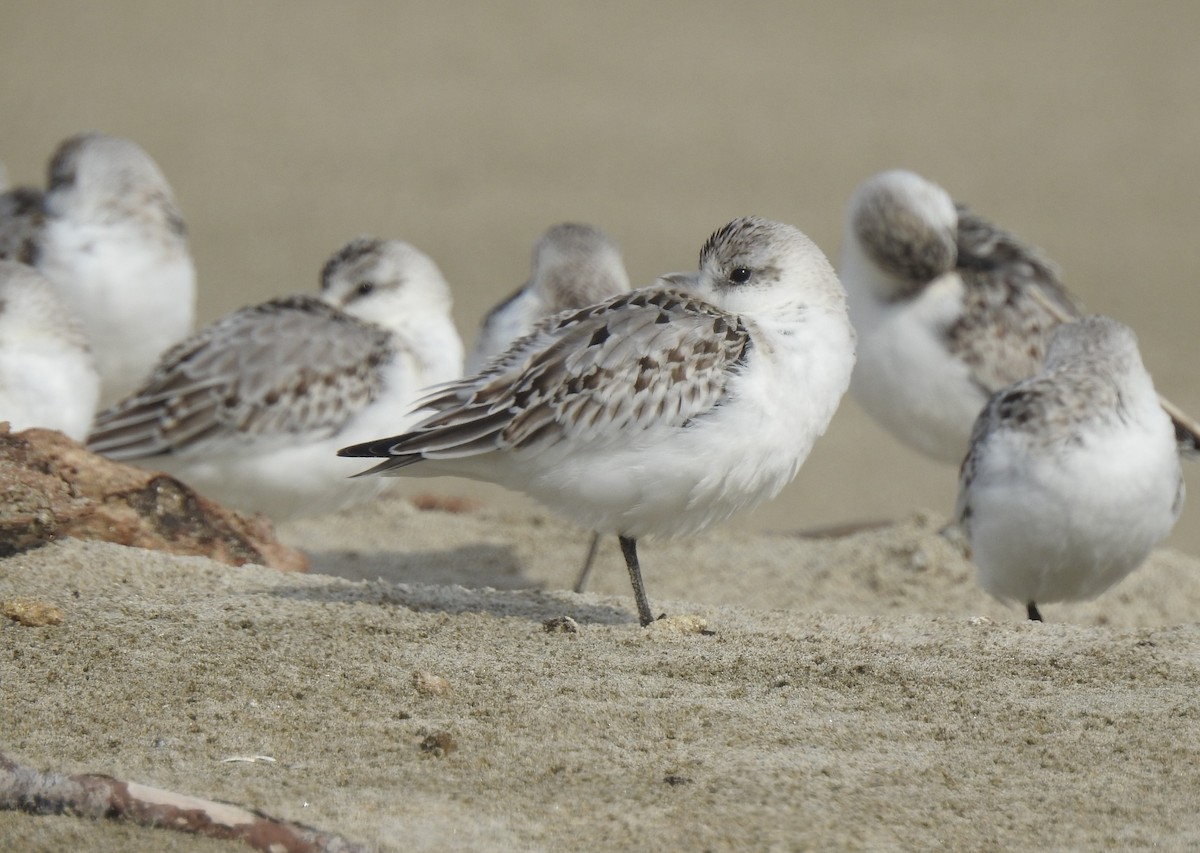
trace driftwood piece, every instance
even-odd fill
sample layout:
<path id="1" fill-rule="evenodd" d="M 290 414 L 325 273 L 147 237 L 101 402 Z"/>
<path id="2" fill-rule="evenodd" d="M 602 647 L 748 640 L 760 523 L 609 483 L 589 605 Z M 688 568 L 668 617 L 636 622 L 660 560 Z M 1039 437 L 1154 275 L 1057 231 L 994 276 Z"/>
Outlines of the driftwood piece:
<path id="1" fill-rule="evenodd" d="M 33 429 L 14 434 L 0 422 L 0 489 L 6 498 L 0 504 L 0 558 L 64 537 L 98 540 L 179 554 L 203 556 L 232 565 L 255 563 L 285 570 L 308 570 L 306 555 L 277 541 L 271 523 L 262 516 L 244 516 L 203 497 L 183 483 L 167 475 L 115 462 L 93 453 L 55 430 Z"/>
<path id="2" fill-rule="evenodd" d="M 274 853 L 363 853 L 370 849 L 336 834 L 274 818 L 257 811 L 222 802 L 202 799 L 97 774 L 63 775 L 20 766 L 0 753 L 0 809 L 25 811 L 35 814 L 66 814 L 95 819 L 106 818 L 127 821 L 140 826 L 163 828 L 221 839 L 240 840 L 254 849 Z"/>

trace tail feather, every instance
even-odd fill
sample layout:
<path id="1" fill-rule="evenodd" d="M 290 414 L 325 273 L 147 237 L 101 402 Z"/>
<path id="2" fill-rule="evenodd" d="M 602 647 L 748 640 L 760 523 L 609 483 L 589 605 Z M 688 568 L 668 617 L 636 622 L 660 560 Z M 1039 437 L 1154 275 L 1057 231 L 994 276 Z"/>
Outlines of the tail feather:
<path id="1" fill-rule="evenodd" d="M 424 458 L 418 455 L 408 455 L 406 456 L 396 456 L 385 459 L 378 464 L 368 469 L 353 475 L 351 478 L 357 478 L 375 475 L 386 475 L 396 469 L 406 467 L 420 461 Z"/>

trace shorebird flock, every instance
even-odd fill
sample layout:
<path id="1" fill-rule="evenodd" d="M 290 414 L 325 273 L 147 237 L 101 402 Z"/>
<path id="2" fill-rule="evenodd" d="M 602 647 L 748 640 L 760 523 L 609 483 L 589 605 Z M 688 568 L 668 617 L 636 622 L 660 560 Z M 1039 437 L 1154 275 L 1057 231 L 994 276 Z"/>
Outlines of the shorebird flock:
<path id="1" fill-rule="evenodd" d="M 1113 319 L 1086 315 L 1043 253 L 954 200 L 935 182 L 901 169 L 868 177 L 849 199 L 839 269 L 795 226 L 754 217 L 733 218 L 702 241 L 696 271 L 664 273 L 646 287 L 632 288 L 617 242 L 591 224 L 556 223 L 535 243 L 530 280 L 489 312 L 467 357 L 451 318 L 452 292 L 433 259 L 402 240 L 361 236 L 333 252 L 314 291 L 245 307 L 194 331 L 196 280 L 183 218 L 166 178 L 149 154 L 132 140 L 88 132 L 63 141 L 50 158 L 45 188 L 5 188 L 0 197 L 0 417 L 15 429 L 54 428 L 109 457 L 169 472 L 222 503 L 282 520 L 329 512 L 379 497 L 386 476 L 458 476 L 523 491 L 594 535 L 576 590 L 583 590 L 599 536 L 617 536 L 643 627 L 656 619 L 641 572 L 639 541 L 695 533 L 777 495 L 796 475 L 848 389 L 881 426 L 922 454 L 959 467 L 959 495 L 952 524 L 970 549 L 983 589 L 1040 621 L 1042 604 L 1094 598 L 1132 572 L 1174 527 L 1185 499 L 1180 458 L 1200 452 L 1197 424 L 1155 392 L 1132 330 Z"/>

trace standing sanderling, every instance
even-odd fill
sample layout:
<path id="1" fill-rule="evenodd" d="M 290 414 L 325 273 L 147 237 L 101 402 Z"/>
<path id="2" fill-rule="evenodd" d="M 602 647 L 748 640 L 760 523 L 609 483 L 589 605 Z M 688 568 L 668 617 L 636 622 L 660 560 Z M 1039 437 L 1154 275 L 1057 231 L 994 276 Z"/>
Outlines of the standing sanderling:
<path id="1" fill-rule="evenodd" d="M 630 290 L 631 286 L 617 242 L 600 229 L 584 224 L 562 223 L 547 230 L 534 247 L 531 278 L 525 285 L 489 312 L 484 321 L 473 351 L 467 362 L 467 374 L 473 374 L 482 370 L 490 359 L 505 351 L 519 338 L 529 333 L 537 323 L 547 317 L 564 311 L 581 309 Z M 577 593 L 585 590 L 599 542 L 599 534 L 593 534 L 584 563 L 574 587 Z"/>
<path id="2" fill-rule="evenodd" d="M 1060 281 L 1057 269 L 1037 250 L 952 200 L 942 188 L 911 172 L 895 169 L 865 180 L 852 197 L 846 223 L 840 274 L 847 290 L 851 316 L 859 335 L 859 352 L 850 393 L 871 416 L 905 444 L 935 459 L 959 465 L 966 452 L 974 421 L 991 395 L 1005 386 L 1035 374 L 1043 363 L 1050 331 L 1060 323 L 1081 317 L 1079 306 Z M 1180 445 L 1191 451 L 1200 450 L 1196 423 L 1163 400 L 1174 420 Z"/>
<path id="3" fill-rule="evenodd" d="M 187 242 L 184 223 L 167 180 L 151 157 L 132 140 L 88 132 L 62 142 L 51 159 L 44 202 L 45 220 L 37 245 L 36 266 L 55 283 L 83 322 L 102 376 L 101 405 L 107 405 L 133 391 L 165 350 L 186 336 L 193 328 L 196 298 L 195 273 Z"/>
<path id="4" fill-rule="evenodd" d="M 637 559 L 636 540 L 646 536 L 692 534 L 777 494 L 794 477 L 816 439 L 824 432 L 849 382 L 854 359 L 854 337 L 840 283 L 822 252 L 795 227 L 756 218 L 741 218 L 716 231 L 701 249 L 699 273 L 666 276 L 667 287 L 636 290 L 576 312 L 552 316 L 481 372 L 436 390 L 420 403 L 434 412 L 404 434 L 345 448 L 341 456 L 386 458 L 364 474 L 403 474 L 428 475 L 455 475 L 493 482 L 531 495 L 584 527 L 619 538 L 632 583 L 641 625 L 653 622 Z"/>
<path id="5" fill-rule="evenodd" d="M 34 269 L 16 261 L 0 260 L 0 421 L 8 421 L 14 431 L 37 427 L 57 429 L 78 442 L 84 439 L 92 422 L 99 393 L 100 379 L 82 327 L 52 283 Z"/>
<path id="6" fill-rule="evenodd" d="M 972 549 L 984 589 L 998 598 L 1025 603 L 1029 619 L 1041 620 L 1038 603 L 1092 599 L 1133 571 L 1170 532 L 1181 512 L 1185 492 L 1172 420 L 1163 409 L 1141 360 L 1133 331 L 1112 319 L 1096 316 L 1062 324 L 1052 332 L 1042 371 L 993 395 L 976 423 L 961 474 L 956 518 Z"/>
<path id="7" fill-rule="evenodd" d="M 363 238 L 345 245 L 323 268 L 321 297 L 292 296 L 244 308 L 204 328 L 163 355 L 152 375 L 135 394 L 98 415 L 88 446 L 98 453 L 173 473 L 205 494 L 237 509 L 264 513 L 277 520 L 329 512 L 378 495 L 380 486 L 351 478 L 360 466 L 335 456 L 336 449 L 350 441 L 362 440 L 417 417 L 407 414 L 421 389 L 462 376 L 463 347 L 450 317 L 451 292 L 435 262 L 405 242 Z"/>

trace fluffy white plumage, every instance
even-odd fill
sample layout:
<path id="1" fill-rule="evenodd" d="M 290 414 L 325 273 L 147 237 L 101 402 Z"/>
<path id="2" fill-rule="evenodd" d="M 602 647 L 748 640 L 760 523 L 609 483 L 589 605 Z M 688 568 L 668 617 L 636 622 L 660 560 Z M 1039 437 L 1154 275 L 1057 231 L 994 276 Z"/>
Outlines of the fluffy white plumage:
<path id="1" fill-rule="evenodd" d="M 1044 369 L 1034 377 L 1016 383 L 993 396 L 975 425 L 969 451 L 961 471 L 957 519 L 970 544 L 983 588 L 994 596 L 1026 605 L 1030 618 L 1040 619 L 1037 604 L 1094 598 L 1133 571 L 1170 532 L 1182 509 L 1184 488 L 1173 423 L 1160 404 L 1130 328 L 1106 317 L 1091 317 L 1058 326 L 1051 336 Z"/>
<path id="2" fill-rule="evenodd" d="M 190 332 L 194 322 L 196 295 L 195 272 L 188 247 L 184 223 L 170 186 L 157 165 L 143 149 L 128 139 L 87 132 L 63 141 L 50 162 L 42 225 L 34 260 L 39 269 L 52 280 L 83 322 L 102 376 L 101 406 L 129 394 L 153 367 L 159 355 Z"/>
<path id="3" fill-rule="evenodd" d="M 669 287 L 634 291 L 577 312 L 552 316 L 480 373 L 436 390 L 421 403 L 434 412 L 406 433 L 344 449 L 343 455 L 386 457 L 368 473 L 466 476 L 523 491 L 583 526 L 620 536 L 643 625 L 653 619 L 642 588 L 634 543 L 642 536 L 691 534 L 777 494 L 793 477 L 832 417 L 847 386 L 854 361 L 854 333 L 847 316 L 844 292 L 826 258 L 806 236 L 790 226 L 753 217 L 731 221 L 712 235 L 701 251 L 698 274 L 668 277 Z"/>
<path id="4" fill-rule="evenodd" d="M 14 430 L 41 427 L 59 430 L 77 441 L 84 439 L 91 424 L 99 392 L 99 375 L 82 327 L 51 282 L 31 267 L 14 261 L 0 260 L 0 421 L 8 421 Z"/>
<path id="5" fill-rule="evenodd" d="M 88 447 L 106 455 L 172 473 L 213 498 L 241 510 L 262 512 L 278 520 L 332 511 L 378 495 L 380 484 L 350 478 L 362 466 L 336 456 L 336 448 L 416 419 L 408 410 L 423 388 L 461 376 L 463 347 L 450 317 L 451 291 L 433 261 L 405 242 L 359 238 L 343 248 L 324 266 L 321 297 L 287 297 L 242 309 L 201 330 L 163 355 L 153 374 L 137 392 L 99 415 Z"/>

